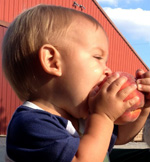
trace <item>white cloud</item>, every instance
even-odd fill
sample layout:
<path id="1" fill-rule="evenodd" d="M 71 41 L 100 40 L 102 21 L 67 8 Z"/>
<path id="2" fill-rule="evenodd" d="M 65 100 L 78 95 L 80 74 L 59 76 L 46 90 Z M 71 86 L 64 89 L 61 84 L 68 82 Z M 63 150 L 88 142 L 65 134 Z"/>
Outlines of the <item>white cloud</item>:
<path id="1" fill-rule="evenodd" d="M 149 41 L 150 43 L 150 11 L 143 10 L 139 8 L 137 9 L 126 9 L 116 8 L 114 9 L 107 7 L 103 9 L 105 10 L 105 11 L 112 20 L 119 30 L 123 33 L 128 34 L 129 37 L 137 40 L 141 40 L 141 39 L 145 41 Z"/>

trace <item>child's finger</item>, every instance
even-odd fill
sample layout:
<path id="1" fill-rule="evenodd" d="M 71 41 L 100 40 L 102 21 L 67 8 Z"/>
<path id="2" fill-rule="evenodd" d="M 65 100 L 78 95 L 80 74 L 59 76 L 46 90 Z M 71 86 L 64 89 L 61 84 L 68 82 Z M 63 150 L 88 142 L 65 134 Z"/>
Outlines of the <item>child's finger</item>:
<path id="1" fill-rule="evenodd" d="M 119 73 L 116 73 L 114 74 L 105 81 L 101 89 L 105 89 L 106 90 L 115 80 L 119 78 L 120 74 L 119 76 Z"/>
<path id="2" fill-rule="evenodd" d="M 137 89 L 144 92 L 150 92 L 150 78 L 146 78 L 144 79 L 138 80 L 137 83 Z"/>
<path id="3" fill-rule="evenodd" d="M 138 84 L 137 86 L 139 91 L 148 92 L 150 92 L 150 85 L 148 85 Z"/>
<path id="4" fill-rule="evenodd" d="M 146 71 L 148 72 L 144 73 L 144 78 L 150 78 L 150 71 Z"/>
<path id="5" fill-rule="evenodd" d="M 130 94 L 135 90 L 137 89 L 137 85 L 135 84 L 133 84 L 119 91 L 117 94 L 118 97 L 124 100 L 124 99 L 128 97 L 126 96 L 130 96 L 128 95 Z"/>
<path id="6" fill-rule="evenodd" d="M 93 97 L 98 93 L 99 89 L 99 88 L 100 87 L 96 86 L 90 91 L 89 96 L 89 97 Z"/>
<path id="7" fill-rule="evenodd" d="M 127 81 L 127 77 L 123 76 L 117 79 L 108 87 L 107 91 L 114 93 L 117 93 L 125 82 Z"/>
<path id="8" fill-rule="evenodd" d="M 119 75 L 120 74 L 116 73 L 115 74 L 108 78 L 104 83 L 102 81 L 102 87 L 100 82 L 100 84 L 95 86 L 90 92 L 89 95 L 89 97 L 93 97 L 97 95 L 100 89 L 102 90 L 100 91 L 106 91 L 110 84 L 112 84 L 112 82 L 114 82 L 118 77 L 119 79 Z"/>
<path id="9" fill-rule="evenodd" d="M 150 85 L 150 78 L 145 78 L 143 79 L 139 79 L 137 80 L 137 84 L 139 84 Z"/>
<path id="10" fill-rule="evenodd" d="M 124 102 L 125 107 L 129 108 L 136 104 L 139 100 L 139 98 L 140 97 L 136 96 L 135 97 Z"/>
<path id="11" fill-rule="evenodd" d="M 146 78 L 150 78 L 150 71 L 144 72 L 145 71 L 140 69 L 136 71 L 136 78 L 139 79 Z"/>
<path id="12" fill-rule="evenodd" d="M 143 78 L 145 76 L 143 76 L 145 72 L 143 71 L 145 70 L 139 69 L 136 71 L 136 78 L 138 79 L 139 78 Z"/>

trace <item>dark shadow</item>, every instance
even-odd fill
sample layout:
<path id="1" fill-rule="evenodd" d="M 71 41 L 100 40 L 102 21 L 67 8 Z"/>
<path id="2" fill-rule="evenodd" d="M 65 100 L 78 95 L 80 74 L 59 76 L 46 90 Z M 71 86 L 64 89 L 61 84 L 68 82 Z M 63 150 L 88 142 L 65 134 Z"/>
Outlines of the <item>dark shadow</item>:
<path id="1" fill-rule="evenodd" d="M 110 161 L 113 162 L 149 162 L 150 160 L 150 149 L 113 149 L 113 150 L 110 155 Z"/>

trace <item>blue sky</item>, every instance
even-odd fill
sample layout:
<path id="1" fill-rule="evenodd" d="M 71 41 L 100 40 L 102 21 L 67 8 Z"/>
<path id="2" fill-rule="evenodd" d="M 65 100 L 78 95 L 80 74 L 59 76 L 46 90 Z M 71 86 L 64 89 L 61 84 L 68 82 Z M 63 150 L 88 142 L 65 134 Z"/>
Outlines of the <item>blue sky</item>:
<path id="1" fill-rule="evenodd" d="M 140 57 L 149 68 L 150 68 L 150 1 L 148 0 L 97 0 L 100 5 L 111 19 L 123 35 L 131 45 Z"/>

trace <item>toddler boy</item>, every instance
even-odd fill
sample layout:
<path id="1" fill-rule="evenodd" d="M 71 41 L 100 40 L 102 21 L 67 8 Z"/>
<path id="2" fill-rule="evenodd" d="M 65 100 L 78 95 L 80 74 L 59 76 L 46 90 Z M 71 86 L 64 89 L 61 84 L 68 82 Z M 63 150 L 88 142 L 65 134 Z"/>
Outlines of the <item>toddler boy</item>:
<path id="1" fill-rule="evenodd" d="M 8 29 L 4 38 L 3 45 L 3 69 L 8 80 L 18 96 L 25 103 L 17 109 L 12 118 L 9 125 L 7 135 L 7 154 L 9 158 L 15 161 L 27 162 L 71 162 L 79 161 L 84 162 L 99 162 L 103 161 L 108 151 L 112 149 L 114 143 L 119 144 L 126 143 L 134 137 L 142 127 L 148 115 L 149 109 L 144 109 L 137 121 L 124 126 L 114 126 L 115 120 L 123 114 L 126 110 L 137 102 L 138 98 L 136 97 L 124 102 L 124 99 L 133 91 L 138 87 L 136 85 L 132 85 L 120 91 L 120 87 L 126 82 L 127 77 L 121 77 L 116 73 L 106 81 L 100 91 L 98 88 L 99 83 L 107 76 L 111 74 L 111 70 L 107 67 L 106 63 L 108 58 L 108 40 L 105 32 L 100 24 L 92 17 L 84 13 L 70 9 L 61 7 L 45 5 L 39 5 L 20 14 L 12 23 Z M 146 86 L 150 88 L 150 72 L 145 73 L 141 71 L 137 73 L 141 76 L 145 75 L 146 79 L 140 80 L 146 82 Z M 82 124 L 81 120 L 85 120 L 84 131 L 82 132 L 81 128 Z"/>

